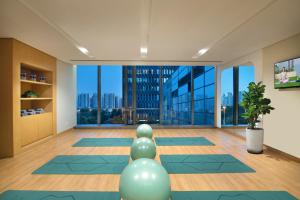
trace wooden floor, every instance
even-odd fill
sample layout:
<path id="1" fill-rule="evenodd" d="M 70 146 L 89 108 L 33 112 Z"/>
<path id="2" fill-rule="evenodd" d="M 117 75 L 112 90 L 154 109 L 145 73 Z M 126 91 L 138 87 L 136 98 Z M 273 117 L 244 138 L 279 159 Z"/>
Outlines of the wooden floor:
<path id="1" fill-rule="evenodd" d="M 295 161 L 273 151 L 266 150 L 264 154 L 258 155 L 248 154 L 245 150 L 245 141 L 240 137 L 235 136 L 221 129 L 157 129 L 153 131 L 155 136 L 177 137 L 180 136 L 203 136 L 217 145 L 215 146 L 193 146 L 156 147 L 158 154 L 156 159 L 159 160 L 159 154 L 231 154 L 252 168 L 256 170 L 256 173 L 246 173 L 234 174 L 226 173 L 222 174 L 170 175 L 172 190 L 182 191 L 193 190 L 282 190 L 287 191 L 298 198 L 300 198 L 300 164 Z M 31 190 L 54 190 L 61 191 L 65 190 L 78 191 L 118 191 L 119 175 L 31 175 L 33 171 L 57 155 L 103 155 L 108 154 L 129 155 L 130 147 L 70 147 L 81 138 L 88 137 L 134 137 L 135 133 L 134 130 L 124 129 L 103 129 L 91 130 L 78 129 L 72 130 L 50 139 L 43 143 L 30 147 L 24 152 L 12 158 L 0 160 L 0 192 L 10 189 Z"/>

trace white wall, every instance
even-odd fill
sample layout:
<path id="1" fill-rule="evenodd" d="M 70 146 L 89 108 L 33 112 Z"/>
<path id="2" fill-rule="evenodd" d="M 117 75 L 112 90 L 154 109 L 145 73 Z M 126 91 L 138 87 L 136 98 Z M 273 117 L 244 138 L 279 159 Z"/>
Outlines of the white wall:
<path id="1" fill-rule="evenodd" d="M 266 96 L 272 100 L 272 106 L 276 108 L 271 114 L 264 117 L 263 126 L 265 130 L 265 144 L 300 158 L 300 88 L 282 89 L 274 89 L 274 63 L 280 61 L 297 57 L 300 57 L 300 34 L 297 35 L 263 49 L 263 81 L 266 86 Z"/>
<path id="2" fill-rule="evenodd" d="M 76 124 L 76 72 L 76 68 L 71 64 L 70 64 L 57 60 L 57 133 L 60 133 L 75 126 Z"/>

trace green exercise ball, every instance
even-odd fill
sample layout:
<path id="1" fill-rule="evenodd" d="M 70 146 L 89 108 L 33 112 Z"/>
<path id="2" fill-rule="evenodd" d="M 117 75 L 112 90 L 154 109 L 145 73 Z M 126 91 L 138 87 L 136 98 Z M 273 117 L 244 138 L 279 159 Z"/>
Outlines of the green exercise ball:
<path id="1" fill-rule="evenodd" d="M 153 133 L 151 126 L 147 124 L 143 124 L 139 125 L 136 131 L 137 132 L 137 136 L 138 138 L 142 137 L 146 137 L 152 139 Z"/>
<path id="2" fill-rule="evenodd" d="M 147 158 L 154 159 L 156 155 L 156 147 L 152 139 L 146 138 L 147 137 L 143 137 L 135 139 L 131 147 L 131 151 L 130 153 L 132 160 L 135 160 L 141 158 Z"/>
<path id="3" fill-rule="evenodd" d="M 160 165 L 157 161 L 150 159 L 146 158 L 142 158 L 134 161 L 127 166 L 123 171 L 120 178 L 120 182 L 119 189 L 121 196 L 122 200 L 169 200 L 171 192 L 169 175 L 162 165 Z"/>

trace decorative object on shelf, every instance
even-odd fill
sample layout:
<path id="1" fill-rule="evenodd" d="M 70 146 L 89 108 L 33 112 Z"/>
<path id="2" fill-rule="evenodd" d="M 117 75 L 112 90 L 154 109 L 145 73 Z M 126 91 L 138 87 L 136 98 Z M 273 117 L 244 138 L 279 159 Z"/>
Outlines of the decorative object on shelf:
<path id="1" fill-rule="evenodd" d="M 39 78 L 39 82 L 47 83 L 46 82 L 46 76 L 42 73 L 40 73 Z"/>
<path id="2" fill-rule="evenodd" d="M 22 70 L 21 73 L 21 78 L 20 76 L 21 80 L 27 80 L 27 72 L 24 70 Z"/>
<path id="3" fill-rule="evenodd" d="M 22 109 L 21 112 L 21 116 L 27 116 L 28 114 L 26 109 Z"/>
<path id="4" fill-rule="evenodd" d="M 30 79 L 32 81 L 37 81 L 37 77 L 36 72 L 32 71 L 31 70 Z"/>
<path id="5" fill-rule="evenodd" d="M 37 98 L 38 96 L 38 94 L 36 92 L 29 90 L 24 93 L 22 95 L 23 98 Z"/>
<path id="6" fill-rule="evenodd" d="M 36 113 L 34 109 L 27 109 L 27 115 L 35 115 Z"/>
<path id="7" fill-rule="evenodd" d="M 250 153 L 263 153 L 263 143 L 264 131 L 262 128 L 258 128 L 256 124 L 260 122 L 259 117 L 266 114 L 270 114 L 271 110 L 275 110 L 270 104 L 271 100 L 267 98 L 264 98 L 265 88 L 266 86 L 262 84 L 262 82 L 257 83 L 251 82 L 248 87 L 248 91 L 243 93 L 243 99 L 240 105 L 245 109 L 245 113 L 242 114 L 242 117 L 246 119 L 248 124 L 246 131 L 246 135 L 247 151 Z"/>
<path id="8" fill-rule="evenodd" d="M 35 110 L 36 115 L 37 114 L 41 114 L 45 112 L 43 108 L 38 108 L 36 109 Z"/>

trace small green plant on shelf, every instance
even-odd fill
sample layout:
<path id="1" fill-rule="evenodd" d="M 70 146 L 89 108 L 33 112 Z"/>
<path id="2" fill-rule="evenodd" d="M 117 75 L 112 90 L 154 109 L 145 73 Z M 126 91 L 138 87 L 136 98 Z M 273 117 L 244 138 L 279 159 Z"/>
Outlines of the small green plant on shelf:
<path id="1" fill-rule="evenodd" d="M 244 92 L 243 95 L 243 99 L 241 103 L 242 107 L 245 109 L 245 113 L 241 115 L 243 116 L 242 117 L 246 119 L 248 123 L 248 129 L 256 129 L 256 122 L 260 122 L 259 117 L 261 115 L 270 114 L 271 110 L 275 110 L 274 109 L 271 105 L 270 106 L 271 100 L 267 98 L 264 98 L 265 88 L 266 86 L 262 84 L 262 82 L 257 83 L 251 82 L 248 87 L 248 91 Z"/>
<path id="2" fill-rule="evenodd" d="M 36 92 L 29 90 L 24 93 L 22 95 L 23 98 L 37 98 L 38 96 L 38 94 Z"/>

